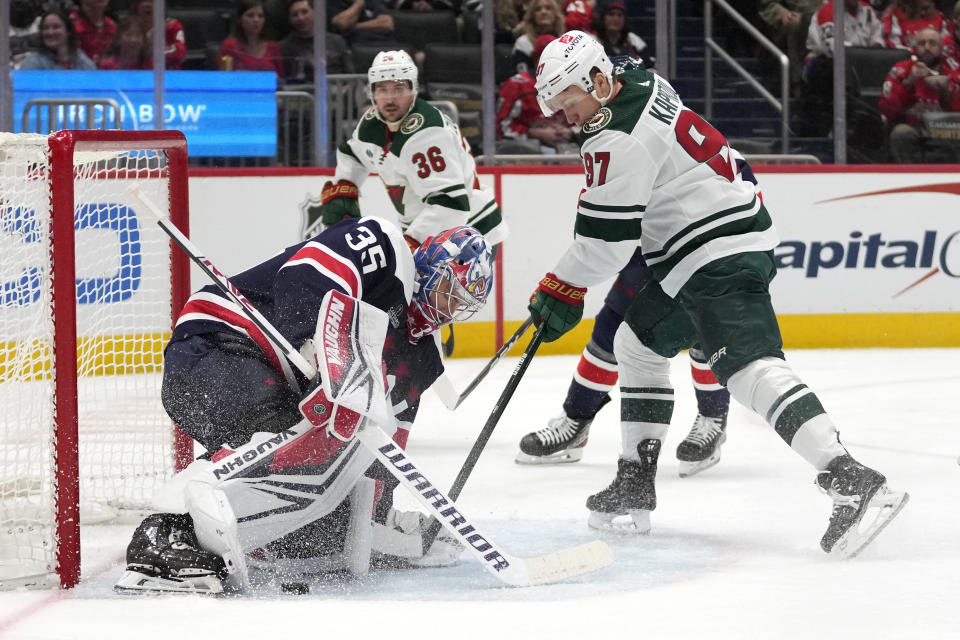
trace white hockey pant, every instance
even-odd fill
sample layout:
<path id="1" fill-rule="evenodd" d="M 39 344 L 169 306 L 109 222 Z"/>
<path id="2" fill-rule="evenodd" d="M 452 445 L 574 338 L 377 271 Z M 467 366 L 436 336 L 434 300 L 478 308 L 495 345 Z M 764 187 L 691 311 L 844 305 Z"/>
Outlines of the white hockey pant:
<path id="1" fill-rule="evenodd" d="M 766 420 L 789 446 L 818 470 L 823 470 L 834 457 L 846 453 L 838 438 L 838 431 L 815 395 L 784 360 L 772 357 L 764 357 L 753 362 L 731 376 L 727 383 L 727 388 L 736 400 L 757 413 Z"/>
<path id="2" fill-rule="evenodd" d="M 674 391 L 670 382 L 670 363 L 668 359 L 655 353 L 643 344 L 625 321 L 620 326 L 614 338 L 614 353 L 619 366 L 620 378 L 622 451 L 621 456 L 626 459 L 639 460 L 638 446 L 643 440 L 651 439 L 663 440 L 669 426 L 674 404 Z"/>

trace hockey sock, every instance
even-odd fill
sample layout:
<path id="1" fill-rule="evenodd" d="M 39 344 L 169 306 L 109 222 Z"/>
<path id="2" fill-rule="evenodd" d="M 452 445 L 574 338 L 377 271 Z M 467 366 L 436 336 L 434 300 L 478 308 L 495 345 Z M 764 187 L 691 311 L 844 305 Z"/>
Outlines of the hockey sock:
<path id="1" fill-rule="evenodd" d="M 766 357 L 753 362 L 730 377 L 727 385 L 731 395 L 744 405 L 750 407 L 766 420 L 789 446 L 818 470 L 824 470 L 832 459 L 847 452 L 839 442 L 838 431 L 817 397 L 800 379 L 786 362 L 778 358 Z"/>
<path id="2" fill-rule="evenodd" d="M 613 354 L 602 349 L 591 339 L 583 351 L 563 405 L 566 415 L 575 419 L 592 419 L 609 399 L 609 392 L 616 385 L 618 377 L 617 363 Z"/>
<path id="3" fill-rule="evenodd" d="M 642 344 L 628 325 L 622 324 L 614 341 L 615 350 L 620 366 L 622 459 L 639 460 L 638 446 L 643 440 L 652 439 L 663 440 L 669 426 L 674 405 L 674 392 L 670 383 L 669 370 L 669 360 L 657 354 Z"/>
<path id="4" fill-rule="evenodd" d="M 727 414 L 729 408 L 730 394 L 718 381 L 710 368 L 704 355 L 699 349 L 694 347 L 689 350 L 691 369 L 691 374 L 698 406 L 698 411 L 701 415 L 718 418 Z"/>

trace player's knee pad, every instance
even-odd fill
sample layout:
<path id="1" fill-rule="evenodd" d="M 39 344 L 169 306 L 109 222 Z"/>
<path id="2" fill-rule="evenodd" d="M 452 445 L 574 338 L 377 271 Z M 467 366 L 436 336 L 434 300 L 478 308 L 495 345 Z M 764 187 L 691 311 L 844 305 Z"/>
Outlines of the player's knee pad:
<path id="1" fill-rule="evenodd" d="M 608 353 L 612 353 L 614 348 L 613 343 L 615 335 L 619 327 L 623 320 L 623 313 L 605 305 L 595 318 L 595 322 L 590 341 L 597 348 Z"/>
<path id="2" fill-rule="evenodd" d="M 740 403 L 752 409 L 769 422 L 771 413 L 780 398 L 802 382 L 798 376 L 784 360 L 772 357 L 764 357 L 752 362 L 732 375 L 727 382 L 727 388 L 732 396 Z"/>
<path id="3" fill-rule="evenodd" d="M 658 354 L 643 344 L 633 331 L 626 323 L 622 323 L 619 328 L 614 339 L 614 354 L 618 362 L 621 387 L 647 387 L 672 388 L 670 381 L 670 364 L 668 359 Z"/>

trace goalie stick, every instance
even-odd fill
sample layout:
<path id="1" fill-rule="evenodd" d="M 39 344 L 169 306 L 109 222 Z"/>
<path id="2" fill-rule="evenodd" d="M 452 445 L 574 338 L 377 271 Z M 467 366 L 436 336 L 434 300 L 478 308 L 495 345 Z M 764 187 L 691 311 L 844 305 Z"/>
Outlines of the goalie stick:
<path id="1" fill-rule="evenodd" d="M 603 541 L 596 541 L 532 558 L 518 558 L 502 550 L 460 511 L 453 499 L 447 497 L 428 480 L 407 452 L 403 451 L 376 425 L 365 419 L 364 425 L 356 431 L 356 437 L 384 466 L 392 475 L 478 559 L 486 570 L 510 586 L 530 586 L 557 582 L 598 570 L 611 564 L 613 560 L 612 549 Z M 156 219 L 159 225 L 174 241 L 264 333 L 291 363 L 309 379 L 313 379 L 317 371 L 230 282 L 198 249 L 135 185 L 127 193 L 144 206 Z"/>
<path id="2" fill-rule="evenodd" d="M 449 494 L 453 499 L 458 498 L 499 420 L 542 341 L 543 326 L 537 330 L 513 371 L 505 387 L 467 457 L 451 487 Z M 434 520 L 423 537 L 424 553 L 430 547 L 440 530 L 442 524 L 439 520 Z M 516 340 L 533 321 L 531 316 L 510 339 Z"/>
<path id="3" fill-rule="evenodd" d="M 532 317 L 526 319 L 508 340 L 502 346 L 478 374 L 467 386 L 463 392 L 458 393 L 445 375 L 441 375 L 432 387 L 447 409 L 454 410 L 464 401 L 516 343 L 533 323 Z"/>

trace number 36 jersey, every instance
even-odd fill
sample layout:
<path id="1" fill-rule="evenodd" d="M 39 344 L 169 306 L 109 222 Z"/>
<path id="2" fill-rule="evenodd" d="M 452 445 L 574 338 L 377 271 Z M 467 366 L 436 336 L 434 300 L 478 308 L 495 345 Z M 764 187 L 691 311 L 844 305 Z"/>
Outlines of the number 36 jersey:
<path id="1" fill-rule="evenodd" d="M 582 287 L 601 282 L 625 266 L 639 243 L 645 260 L 667 295 L 674 296 L 694 272 L 711 261 L 740 252 L 770 250 L 779 243 L 772 222 L 752 183 L 741 178 L 732 150 L 723 135 L 693 111 L 686 108 L 665 78 L 638 68 L 617 76 L 623 84 L 618 95 L 582 127 L 582 152 L 586 184 L 579 198 L 574 242 L 561 259 L 554 272 L 559 279 Z"/>
<path id="2" fill-rule="evenodd" d="M 476 174 L 476 166 L 468 144 L 461 134 L 458 126 L 425 100 L 417 98 L 410 112 L 402 121 L 397 131 L 391 132 L 385 123 L 377 117 L 376 107 L 370 107 L 361 118 L 350 138 L 338 147 L 336 178 L 348 180 L 360 186 L 371 172 L 379 175 L 398 214 L 404 233 L 420 242 L 446 229 L 466 224 L 475 227 L 490 244 L 500 243 L 505 237 L 507 230 L 493 193 L 480 187 Z"/>

